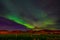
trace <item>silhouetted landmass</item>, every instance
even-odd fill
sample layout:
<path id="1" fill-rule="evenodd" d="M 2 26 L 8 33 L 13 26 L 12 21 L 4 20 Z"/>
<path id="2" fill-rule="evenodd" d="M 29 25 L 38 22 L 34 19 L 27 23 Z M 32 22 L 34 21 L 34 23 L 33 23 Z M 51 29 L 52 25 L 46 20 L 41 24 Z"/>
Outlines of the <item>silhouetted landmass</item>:
<path id="1" fill-rule="evenodd" d="M 25 28 L 27 27 L 21 24 L 19 24 L 13 21 L 3 17 L 0 17 L 0 30 L 24 30 L 22 31 L 27 30 L 29 29 Z"/>

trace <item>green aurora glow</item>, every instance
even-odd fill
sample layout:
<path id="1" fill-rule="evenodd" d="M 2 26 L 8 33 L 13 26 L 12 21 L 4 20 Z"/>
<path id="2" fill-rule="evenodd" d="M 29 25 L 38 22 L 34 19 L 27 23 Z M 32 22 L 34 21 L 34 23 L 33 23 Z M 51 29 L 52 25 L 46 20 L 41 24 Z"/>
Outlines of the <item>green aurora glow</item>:
<path id="1" fill-rule="evenodd" d="M 23 20 L 13 15 L 6 15 L 8 16 L 4 16 L 7 18 L 14 21 L 15 22 L 26 26 L 26 27 L 31 29 L 34 28 L 34 27 Z"/>
<path id="2" fill-rule="evenodd" d="M 5 16 L 8 20 L 9 19 L 15 22 L 23 25 L 30 29 L 34 29 L 35 27 L 35 25 L 32 25 L 29 23 L 20 18 L 16 17 L 18 16 L 11 15 L 7 15 Z M 46 19 L 48 20 L 43 21 L 41 25 L 36 25 L 39 26 L 41 28 L 46 28 L 48 24 L 49 25 L 53 25 L 54 24 L 52 20 L 50 19 Z M 38 24 L 37 22 L 36 24 Z M 39 22 L 40 22 L 40 21 L 39 20 Z"/>

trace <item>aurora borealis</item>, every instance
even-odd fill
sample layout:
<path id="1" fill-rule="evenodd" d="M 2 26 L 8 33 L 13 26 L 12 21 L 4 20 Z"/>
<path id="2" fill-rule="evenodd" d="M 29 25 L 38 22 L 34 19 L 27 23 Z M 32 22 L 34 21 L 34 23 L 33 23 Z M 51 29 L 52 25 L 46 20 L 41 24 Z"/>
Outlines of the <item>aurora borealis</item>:
<path id="1" fill-rule="evenodd" d="M 46 1 L 48 0 L 1 0 L 1 5 L 5 5 L 2 7 L 2 11 L 0 12 L 0 16 L 1 16 L 10 20 L 17 23 L 18 24 L 24 25 L 27 29 L 35 29 L 33 28 L 37 27 L 41 29 L 53 29 L 51 28 L 56 29 L 58 28 L 53 26 L 55 26 L 57 20 L 59 19 L 57 14 L 58 8 L 57 7 L 57 3 L 55 6 L 55 2 L 51 1 L 53 0 Z M 17 25 L 17 27 L 18 27 L 18 26 Z M 51 26 L 51 27 L 50 28 L 50 26 Z"/>

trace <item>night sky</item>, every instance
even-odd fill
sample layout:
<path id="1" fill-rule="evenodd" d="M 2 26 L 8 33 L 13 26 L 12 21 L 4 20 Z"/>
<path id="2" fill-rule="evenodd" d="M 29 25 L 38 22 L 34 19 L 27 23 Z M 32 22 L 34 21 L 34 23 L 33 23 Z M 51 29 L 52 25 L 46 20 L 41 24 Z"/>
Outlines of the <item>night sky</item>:
<path id="1" fill-rule="evenodd" d="M 59 14 L 60 9 L 59 9 L 59 3 L 58 3 L 58 0 L 0 0 L 0 24 L 1 26 L 0 26 L 0 29 L 2 29 L 3 30 L 4 28 L 9 30 L 12 30 L 13 29 L 14 30 L 14 29 L 22 29 L 23 30 L 23 29 L 34 29 L 36 27 L 40 28 L 40 29 L 60 29 L 60 20 L 59 19 L 60 17 L 59 17 L 60 15 Z M 2 18 L 3 20 L 7 20 L 5 21 L 5 24 L 4 21 L 1 20 Z M 10 21 L 9 23 L 7 21 Z M 4 24 L 5 26 L 3 26 Z M 1 23 L 3 23 L 1 24 Z M 1 21 L 2 21 L 2 22 Z M 16 23 L 16 24 L 15 24 Z M 18 24 L 18 25 L 17 24 Z M 9 26 L 8 25 L 9 25 Z M 10 26 L 11 25 L 11 26 Z M 21 26 L 22 25 L 22 26 Z"/>

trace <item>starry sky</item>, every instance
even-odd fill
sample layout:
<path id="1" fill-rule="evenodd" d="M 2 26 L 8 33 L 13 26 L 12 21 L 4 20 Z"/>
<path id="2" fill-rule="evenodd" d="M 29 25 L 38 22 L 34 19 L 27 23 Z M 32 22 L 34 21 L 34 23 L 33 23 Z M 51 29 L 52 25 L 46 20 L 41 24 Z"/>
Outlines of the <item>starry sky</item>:
<path id="1" fill-rule="evenodd" d="M 25 25 L 23 26 L 23 29 L 25 26 L 26 28 L 33 29 L 36 27 L 40 28 L 40 29 L 57 29 L 60 28 L 60 26 L 58 26 L 60 23 L 58 24 L 59 21 L 59 12 L 58 11 L 59 11 L 59 4 L 58 4 L 58 0 L 56 1 L 56 0 L 0 0 L 0 4 L 1 6 L 0 6 L 0 16 L 12 21 L 13 22 L 17 23 L 17 24 L 20 24 L 20 25 Z M 19 27 L 17 26 L 18 28 L 17 29 L 18 29 Z M 58 27 L 57 26 L 58 26 Z M 21 29 L 21 28 L 20 29 Z"/>

